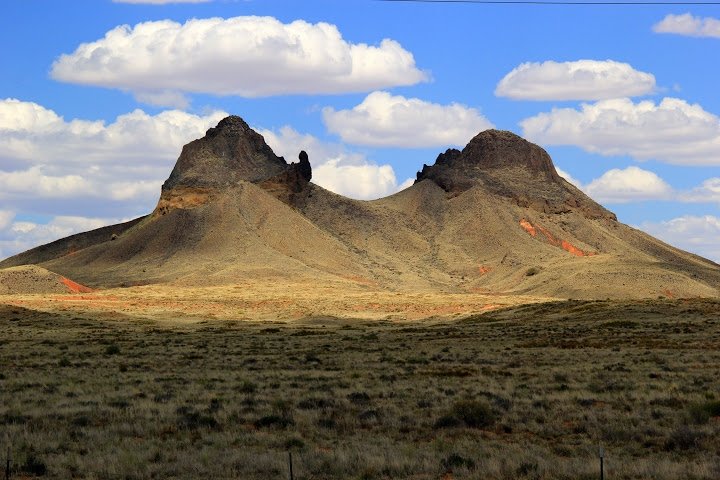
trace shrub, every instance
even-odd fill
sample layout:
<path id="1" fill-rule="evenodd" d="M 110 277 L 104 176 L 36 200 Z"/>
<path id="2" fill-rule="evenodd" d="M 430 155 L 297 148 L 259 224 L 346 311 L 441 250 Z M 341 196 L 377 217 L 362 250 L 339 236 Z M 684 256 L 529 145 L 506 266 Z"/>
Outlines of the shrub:
<path id="1" fill-rule="evenodd" d="M 540 269 L 535 267 L 531 267 L 525 272 L 525 276 L 529 276 L 527 277 L 533 276 L 539 273 L 540 273 Z"/>
<path id="2" fill-rule="evenodd" d="M 441 416 L 435 423 L 434 426 L 435 429 L 446 428 L 456 428 L 462 426 L 463 422 L 454 416 L 450 415 Z"/>
<path id="3" fill-rule="evenodd" d="M 115 355 L 120 353 L 120 349 L 118 345 L 114 344 L 111 344 L 106 348 L 105 353 L 107 355 Z"/>
<path id="4" fill-rule="evenodd" d="M 58 366 L 63 367 L 67 367 L 71 366 L 71 363 L 68 358 L 64 357 L 62 357 L 58 362 Z"/>
<path id="5" fill-rule="evenodd" d="M 298 408 L 306 410 L 317 409 L 322 409 L 334 406 L 334 403 L 331 399 L 313 398 L 310 398 L 302 400 L 298 403 Z"/>
<path id="6" fill-rule="evenodd" d="M 283 429 L 295 424 L 294 420 L 280 415 L 272 414 L 262 417 L 254 422 L 254 426 L 258 428 L 276 426 Z"/>
<path id="7" fill-rule="evenodd" d="M 715 417 L 720 416 L 720 401 L 714 401 L 712 402 L 708 402 L 701 405 L 700 404 L 700 408 L 707 412 L 711 417 Z"/>
<path id="8" fill-rule="evenodd" d="M 688 414 L 690 423 L 697 424 L 707 424 L 711 417 L 720 416 L 720 401 L 715 401 L 689 407 Z"/>
<path id="9" fill-rule="evenodd" d="M 362 405 L 370 403 L 370 397 L 367 393 L 363 392 L 355 392 L 348 395 L 347 397 L 350 402 L 357 405 Z"/>
<path id="10" fill-rule="evenodd" d="M 440 464 L 441 468 L 448 472 L 451 472 L 455 469 L 464 467 L 470 470 L 474 470 L 475 466 L 475 463 L 472 459 L 463 457 L 460 455 L 453 453 L 446 458 L 441 460 Z"/>
<path id="11" fill-rule="evenodd" d="M 71 423 L 76 426 L 81 427 L 85 427 L 89 425 L 90 425 L 90 418 L 84 414 L 73 419 Z"/>
<path id="12" fill-rule="evenodd" d="M 317 425 L 322 428 L 329 429 L 334 429 L 336 426 L 336 422 L 334 419 L 330 418 L 319 418 L 317 422 Z"/>
<path id="13" fill-rule="evenodd" d="M 495 421 L 495 416 L 490 406 L 485 402 L 474 400 L 461 400 L 454 403 L 452 407 L 452 413 L 466 425 L 471 428 L 484 428 L 492 425 Z"/>
<path id="14" fill-rule="evenodd" d="M 358 418 L 363 421 L 366 421 L 379 418 L 380 414 L 377 410 L 366 410 L 359 414 Z"/>
<path id="15" fill-rule="evenodd" d="M 35 457 L 34 453 L 30 452 L 27 456 L 25 461 L 21 467 L 22 472 L 31 474 L 35 476 L 44 476 L 47 471 L 47 466 L 42 460 Z"/>
<path id="16" fill-rule="evenodd" d="M 536 463 L 532 463 L 522 462 L 516 471 L 518 476 L 533 476 L 533 477 L 537 476 L 539 465 Z"/>
<path id="17" fill-rule="evenodd" d="M 681 426 L 670 433 L 665 444 L 665 450 L 673 450 L 677 449 L 682 450 L 688 450 L 694 448 L 698 448 L 700 445 L 700 441 L 704 438 L 704 434 L 696 429 L 686 426 Z"/>
<path id="18" fill-rule="evenodd" d="M 242 384 L 236 389 L 241 393 L 248 394 L 252 394 L 256 392 L 258 389 L 258 385 L 255 383 L 251 381 L 247 380 L 243 380 Z"/>
<path id="19" fill-rule="evenodd" d="M 179 429 L 190 430 L 195 430 L 202 427 L 214 428 L 218 426 L 217 420 L 213 417 L 209 415 L 204 415 L 196 411 L 194 407 L 190 406 L 182 406 L 177 409 L 176 413 L 178 414 L 177 425 Z"/>
<path id="20" fill-rule="evenodd" d="M 287 439 L 284 443 L 284 446 L 286 450 L 296 449 L 300 449 L 304 448 L 305 444 L 303 440 L 299 438 L 291 438 Z"/>

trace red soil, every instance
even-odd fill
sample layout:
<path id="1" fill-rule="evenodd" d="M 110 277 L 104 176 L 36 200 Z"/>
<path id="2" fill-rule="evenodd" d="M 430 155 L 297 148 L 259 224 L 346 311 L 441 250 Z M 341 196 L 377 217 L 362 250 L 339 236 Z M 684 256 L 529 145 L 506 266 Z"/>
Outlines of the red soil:
<path id="1" fill-rule="evenodd" d="M 575 247 L 569 242 L 555 238 L 551 233 L 539 225 L 534 226 L 529 222 L 524 219 L 520 220 L 520 225 L 530 233 L 534 237 L 539 229 L 547 238 L 550 244 L 557 246 L 567 251 L 572 254 L 583 257 L 586 256 L 594 256 L 595 252 L 586 253 Z"/>
<path id="2" fill-rule="evenodd" d="M 90 293 L 98 291 L 84 286 L 66 278 L 61 276 L 60 279 L 65 285 L 69 287 L 72 292 L 77 293 Z"/>
<path id="3" fill-rule="evenodd" d="M 480 274 L 485 274 L 490 272 L 494 270 L 495 268 L 496 267 L 483 266 L 478 268 Z"/>
<path id="4" fill-rule="evenodd" d="M 536 230 L 531 223 L 523 219 L 521 220 L 520 221 L 520 225 L 524 228 L 534 237 L 536 234 Z"/>

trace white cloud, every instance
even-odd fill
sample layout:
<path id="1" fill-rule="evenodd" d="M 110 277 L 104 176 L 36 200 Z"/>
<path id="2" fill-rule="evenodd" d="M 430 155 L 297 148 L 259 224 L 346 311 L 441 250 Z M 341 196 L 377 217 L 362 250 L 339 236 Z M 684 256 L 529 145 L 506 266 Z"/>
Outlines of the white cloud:
<path id="1" fill-rule="evenodd" d="M 399 187 L 392 165 L 378 165 L 367 160 L 363 155 L 350 152 L 343 146 L 338 144 L 324 143 L 311 135 L 301 134 L 286 125 L 277 133 L 267 130 L 258 130 L 275 153 L 284 157 L 288 162 L 297 161 L 297 156 L 302 149 L 306 151 L 312 166 L 312 181 L 317 184 L 333 192 L 356 199 L 372 199 L 387 196 L 412 185 L 413 179 L 407 179 Z"/>
<path id="2" fill-rule="evenodd" d="M 0 231 L 1 231 L 7 227 L 15 217 L 15 212 L 4 210 L 0 210 Z"/>
<path id="3" fill-rule="evenodd" d="M 651 200 L 678 201 L 685 203 L 720 203 L 720 177 L 715 177 L 705 180 L 700 186 L 687 190 L 676 190 L 669 184 L 655 173 L 632 166 L 622 169 L 611 169 L 598 178 L 593 179 L 590 183 L 584 184 L 556 166 L 559 175 L 595 200 L 604 203 L 624 203 Z"/>
<path id="4" fill-rule="evenodd" d="M 217 111 L 202 117 L 175 110 L 165 111 L 156 115 L 149 115 L 139 110 L 118 117 L 114 122 L 107 125 L 102 121 L 65 120 L 54 112 L 34 103 L 10 99 L 0 100 L 0 199 L 6 207 L 18 210 L 30 203 L 42 206 L 46 213 L 62 214 L 57 204 L 58 198 L 63 200 L 62 208 L 87 214 L 100 207 L 94 202 L 87 202 L 88 197 L 97 197 L 109 202 L 113 200 L 130 215 L 142 205 L 150 210 L 159 196 L 160 186 L 169 173 L 184 144 L 203 136 L 205 132 L 228 114 Z"/>
<path id="5" fill-rule="evenodd" d="M 701 186 L 682 192 L 678 196 L 678 200 L 689 203 L 716 203 L 720 204 L 720 178 L 714 177 L 704 181 Z"/>
<path id="6" fill-rule="evenodd" d="M 699 216 L 686 215 L 682 217 L 660 222 L 644 222 L 638 228 L 666 242 L 684 250 L 695 253 L 720 263 L 720 259 L 720 218 L 711 215 Z"/>
<path id="7" fill-rule="evenodd" d="M 300 20 L 285 25 L 273 17 L 249 17 L 190 19 L 184 25 L 168 20 L 141 23 L 132 28 L 127 25 L 116 27 L 99 40 L 82 44 L 71 54 L 64 54 L 53 63 L 51 75 L 54 79 L 67 82 L 146 92 L 189 92 L 250 97 L 295 94 L 330 94 L 367 91 L 401 85 L 411 85 L 428 80 L 428 75 L 416 68 L 413 56 L 394 40 L 384 38 L 378 46 L 348 43 L 342 37 L 336 26 L 326 23 L 311 24 Z M 145 94 L 139 94 L 138 99 L 147 98 Z"/>
<path id="8" fill-rule="evenodd" d="M 669 33 L 697 37 L 709 37 L 720 38 L 720 20 L 710 17 L 703 18 L 692 16 L 689 12 L 681 15 L 668 14 L 663 20 L 653 26 L 653 30 L 657 33 Z"/>
<path id="9" fill-rule="evenodd" d="M 587 151 L 608 156 L 628 154 L 638 160 L 654 159 L 668 163 L 682 165 L 720 165 L 720 119 L 696 104 L 692 105 L 677 98 L 665 98 L 656 106 L 651 100 L 634 103 L 629 99 L 623 98 L 582 105 L 579 111 L 572 108 L 554 108 L 550 113 L 541 113 L 520 122 L 525 138 L 543 145 L 575 145 Z"/>
<path id="10" fill-rule="evenodd" d="M 130 219 L 104 218 L 89 218 L 73 216 L 57 216 L 45 225 L 26 221 L 8 222 L 4 226 L 0 220 L 0 259 L 2 259 L 40 245 L 77 233 L 125 221 Z"/>
<path id="11" fill-rule="evenodd" d="M 183 93 L 171 90 L 151 91 L 138 90 L 134 92 L 135 99 L 139 102 L 158 107 L 171 107 L 182 110 L 187 109 L 191 103 L 189 98 L 185 95 Z"/>
<path id="12" fill-rule="evenodd" d="M 92 187 L 91 182 L 79 175 L 52 176 L 44 175 L 40 166 L 34 166 L 27 170 L 21 171 L 5 172 L 0 170 L 0 191 L 5 192 L 4 194 L 33 192 L 36 196 L 55 198 L 82 195 L 89 191 Z"/>
<path id="13" fill-rule="evenodd" d="M 582 189 L 592 198 L 602 203 L 624 203 L 636 201 L 655 200 L 670 200 L 674 195 L 673 188 L 667 183 L 654 173 L 631 165 L 625 169 L 613 169 L 608 171 L 600 177 L 593 180 Z"/>
<path id="14" fill-rule="evenodd" d="M 495 91 L 495 96 L 508 97 L 515 100 L 599 100 L 630 96 L 635 96 L 653 93 L 656 86 L 655 77 L 651 74 L 635 70 L 629 64 L 612 61 L 579 60 L 579 61 L 559 63 L 552 61 L 542 63 L 523 63 L 505 76 L 498 84 Z"/>
<path id="15" fill-rule="evenodd" d="M 419 148 L 454 145 L 464 146 L 478 133 L 494 126 L 478 110 L 454 103 L 445 106 L 428 102 L 415 98 L 406 98 L 402 96 L 394 96 L 384 91 L 377 91 L 368 95 L 363 102 L 352 109 L 336 111 L 329 107 L 322 109 L 323 119 L 329 131 L 338 134 L 344 142 L 359 145 L 390 147 Z"/>

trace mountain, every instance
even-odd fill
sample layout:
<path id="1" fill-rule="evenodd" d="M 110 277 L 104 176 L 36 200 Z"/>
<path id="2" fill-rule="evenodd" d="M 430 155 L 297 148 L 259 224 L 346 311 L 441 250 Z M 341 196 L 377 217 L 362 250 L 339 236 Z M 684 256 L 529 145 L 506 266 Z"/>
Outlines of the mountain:
<path id="1" fill-rule="evenodd" d="M 164 186 L 154 213 L 127 223 L 78 234 L 0 261 L 0 268 L 34 263 L 89 286 L 101 288 L 169 282 L 179 285 L 230 284 L 248 280 L 265 281 L 279 280 L 310 285 L 341 281 L 392 291 L 511 294 L 527 294 L 569 298 L 612 298 L 668 296 L 719 296 L 720 265 L 673 247 L 617 221 L 616 216 L 560 177 L 546 151 L 510 132 L 489 130 L 480 133 L 462 150 L 451 149 L 439 155 L 432 166 L 424 165 L 412 187 L 388 197 L 372 201 L 352 200 L 312 184 L 312 171 L 307 154 L 301 151 L 297 164 L 275 155 L 260 136 L 239 117 L 231 116 L 185 147 Z"/>

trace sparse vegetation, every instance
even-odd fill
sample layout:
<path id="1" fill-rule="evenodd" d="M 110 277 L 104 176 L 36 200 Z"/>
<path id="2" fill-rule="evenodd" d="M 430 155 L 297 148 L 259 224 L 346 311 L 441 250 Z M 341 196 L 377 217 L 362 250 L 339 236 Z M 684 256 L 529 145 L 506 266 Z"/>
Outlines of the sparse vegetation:
<path id="1" fill-rule="evenodd" d="M 700 299 L 625 302 L 558 302 L 511 308 L 460 320 L 432 320 L 412 324 L 324 319 L 322 327 L 312 320 L 289 323 L 223 322 L 166 323 L 148 320 L 87 318 L 27 311 L 6 315 L 0 304 L 0 419 L 2 442 L 13 447 L 12 470 L 17 476 L 59 478 L 289 478 L 286 451 L 293 451 L 295 479 L 427 478 L 486 479 L 508 478 L 557 479 L 597 478 L 597 446 L 605 444 L 607 479 L 715 479 L 720 475 L 720 320 L 720 302 Z"/>
<path id="2" fill-rule="evenodd" d="M 540 273 L 540 269 L 536 267 L 532 267 L 528 269 L 527 269 L 525 273 L 525 276 L 529 277 Z"/>

